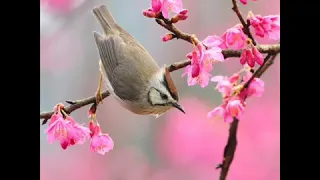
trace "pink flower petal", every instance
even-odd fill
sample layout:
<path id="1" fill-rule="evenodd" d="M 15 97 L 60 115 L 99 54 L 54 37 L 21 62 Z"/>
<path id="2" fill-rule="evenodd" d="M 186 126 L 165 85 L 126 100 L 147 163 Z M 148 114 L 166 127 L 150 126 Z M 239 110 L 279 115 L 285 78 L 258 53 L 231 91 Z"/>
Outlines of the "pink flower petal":
<path id="1" fill-rule="evenodd" d="M 223 42 L 220 47 L 224 49 L 225 47 L 228 48 L 232 48 L 236 50 L 243 49 L 246 43 L 246 36 L 242 30 L 242 26 L 241 25 L 237 25 L 231 28 L 226 30 L 226 31 L 221 37 L 221 38 L 223 41 Z"/>
<path id="2" fill-rule="evenodd" d="M 236 73 L 232 75 L 229 79 L 230 83 L 233 83 L 239 80 L 240 76 L 240 74 L 238 73 Z"/>
<path id="3" fill-rule="evenodd" d="M 268 36 L 271 39 L 275 40 L 279 40 L 280 38 L 280 16 L 278 15 L 271 15 L 262 17 L 261 15 L 255 15 L 251 12 L 249 12 L 248 19 L 250 22 L 254 30 L 256 35 L 262 37 Z"/>
<path id="4" fill-rule="evenodd" d="M 161 0 L 152 0 L 151 3 L 153 12 L 157 13 L 158 12 L 161 10 L 162 4 Z"/>
<path id="5" fill-rule="evenodd" d="M 75 137 L 73 139 L 76 145 L 77 144 L 82 144 L 84 143 L 86 139 L 90 137 L 90 132 L 89 128 L 83 126 L 79 124 L 75 124 L 74 126 L 75 132 Z"/>
<path id="6" fill-rule="evenodd" d="M 248 96 L 252 96 L 261 97 L 264 92 L 264 83 L 261 79 L 257 78 L 254 78 L 252 82 L 250 84 L 248 88 L 247 96 L 248 94 Z"/>
<path id="7" fill-rule="evenodd" d="M 175 13 L 177 14 L 184 9 L 183 8 L 182 0 L 162 0 L 164 1 L 168 1 L 170 4 L 170 10 Z"/>
<path id="8" fill-rule="evenodd" d="M 103 155 L 107 152 L 108 152 L 113 149 L 114 145 L 114 143 L 112 139 L 106 134 L 101 134 L 92 137 L 90 145 L 90 149 L 92 152 L 96 152 L 102 155 Z"/>
<path id="9" fill-rule="evenodd" d="M 224 60 L 224 55 L 222 53 L 220 48 L 216 47 L 215 47 L 211 49 L 210 49 L 205 52 L 208 56 L 209 55 L 208 57 L 213 60 L 217 61 L 224 62 L 225 58 Z M 220 50 L 217 50 L 218 49 Z"/>
<path id="10" fill-rule="evenodd" d="M 240 0 L 241 3 L 245 5 L 246 5 L 248 0 Z"/>
<path id="11" fill-rule="evenodd" d="M 229 101 L 226 107 L 227 112 L 231 115 L 231 116 L 236 117 L 239 119 L 241 119 L 244 113 L 244 107 L 240 100 L 233 100 Z"/>
<path id="12" fill-rule="evenodd" d="M 232 87 L 233 87 L 231 82 L 227 79 L 223 79 L 219 81 L 216 86 L 216 89 L 225 96 L 230 96 L 232 92 Z"/>
<path id="13" fill-rule="evenodd" d="M 213 62 L 214 62 L 210 54 L 205 53 L 201 63 L 201 69 L 204 71 L 211 72 L 213 68 Z"/>
<path id="14" fill-rule="evenodd" d="M 224 121 L 227 123 L 232 123 L 233 122 L 233 118 L 230 114 L 226 114 L 224 118 Z"/>
<path id="15" fill-rule="evenodd" d="M 216 47 L 220 46 L 221 45 L 223 41 L 219 36 L 213 35 L 214 36 L 209 36 L 205 38 L 202 42 L 203 44 L 209 48 Z"/>
<path id="16" fill-rule="evenodd" d="M 200 85 L 200 87 L 205 88 L 209 83 L 210 78 L 211 74 L 205 71 L 201 71 L 201 72 L 197 80 Z"/>
<path id="17" fill-rule="evenodd" d="M 69 145 L 70 141 L 70 140 L 73 136 L 74 130 L 73 126 L 71 122 L 63 119 L 64 118 L 60 118 L 58 119 L 50 125 L 49 125 L 45 131 L 45 132 L 47 135 L 47 139 L 49 143 L 53 143 L 56 140 L 60 141 L 60 143 L 63 149 L 64 149 Z"/>
<path id="18" fill-rule="evenodd" d="M 211 81 L 214 82 L 218 82 L 222 80 L 223 78 L 224 80 L 224 76 L 215 76 L 211 78 Z"/>
<path id="19" fill-rule="evenodd" d="M 163 0 L 162 8 L 161 12 L 162 10 L 162 14 L 164 18 L 168 19 L 169 17 L 169 9 L 170 3 L 169 5 L 168 0 Z"/>
<path id="20" fill-rule="evenodd" d="M 260 65 L 262 65 L 264 61 L 264 59 L 262 55 L 257 49 L 255 46 L 252 48 L 252 50 L 254 57 L 255 62 L 256 62 Z"/>
<path id="21" fill-rule="evenodd" d="M 225 110 L 223 107 L 219 106 L 215 108 L 211 111 L 207 113 L 209 114 L 207 115 L 209 118 L 213 118 L 222 119 L 224 118 Z"/>
<path id="22" fill-rule="evenodd" d="M 192 78 L 193 78 L 197 77 L 200 73 L 200 64 L 198 63 L 193 65 L 192 66 Z"/>
<path id="23" fill-rule="evenodd" d="M 246 50 L 247 62 L 247 63 L 250 67 L 254 67 L 255 63 L 254 57 L 251 50 Z"/>

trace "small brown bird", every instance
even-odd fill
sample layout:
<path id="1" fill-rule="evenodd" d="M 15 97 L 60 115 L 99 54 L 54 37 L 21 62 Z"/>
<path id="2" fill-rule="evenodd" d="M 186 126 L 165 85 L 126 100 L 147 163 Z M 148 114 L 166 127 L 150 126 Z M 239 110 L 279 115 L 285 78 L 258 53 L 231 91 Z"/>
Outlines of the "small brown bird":
<path id="1" fill-rule="evenodd" d="M 156 62 L 142 45 L 126 31 L 118 25 L 106 6 L 104 5 L 100 5 L 92 10 L 93 14 L 100 24 L 104 32 L 104 36 L 94 31 L 94 37 L 100 57 L 99 63 L 101 75 L 97 96 L 98 100 L 101 98 L 101 85 L 104 79 L 105 81 L 107 90 L 118 100 L 123 107 L 136 114 L 145 115 L 154 115 L 157 117 L 174 107 L 185 113 L 183 108 L 178 102 L 179 100 L 177 91 L 166 66 L 160 68 Z"/>

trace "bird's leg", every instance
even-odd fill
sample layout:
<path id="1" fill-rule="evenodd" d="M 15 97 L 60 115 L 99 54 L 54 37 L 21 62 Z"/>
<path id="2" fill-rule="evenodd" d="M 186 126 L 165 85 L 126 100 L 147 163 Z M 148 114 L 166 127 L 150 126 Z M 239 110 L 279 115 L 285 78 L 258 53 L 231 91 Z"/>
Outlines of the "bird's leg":
<path id="1" fill-rule="evenodd" d="M 102 91 L 103 77 L 102 72 L 100 72 L 100 78 L 98 88 L 96 94 L 96 104 L 99 104 L 101 101 L 101 105 L 103 103 L 102 99 L 103 100 L 101 89 Z"/>

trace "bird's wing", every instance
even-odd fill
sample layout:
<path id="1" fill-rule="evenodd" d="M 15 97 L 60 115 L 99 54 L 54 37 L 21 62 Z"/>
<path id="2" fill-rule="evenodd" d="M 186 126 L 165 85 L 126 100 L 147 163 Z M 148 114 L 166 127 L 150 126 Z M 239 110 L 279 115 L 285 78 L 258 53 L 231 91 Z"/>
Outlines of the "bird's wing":
<path id="1" fill-rule="evenodd" d="M 141 51 L 140 47 L 126 44 L 120 36 L 114 35 L 104 36 L 94 31 L 94 36 L 95 40 L 99 53 L 102 65 L 106 72 L 109 81 L 118 97 L 124 100 L 129 100 L 131 101 L 139 99 L 147 89 L 151 77 L 159 68 L 155 61 L 152 58 L 146 51 Z"/>
<path id="2" fill-rule="evenodd" d="M 102 35 L 97 32 L 94 32 L 94 36 L 95 40 L 99 53 L 102 64 L 104 68 L 109 79 L 112 78 L 112 75 L 114 71 L 119 64 L 120 55 L 123 53 L 123 49 L 125 45 L 121 38 L 118 36 L 109 36 L 107 37 Z"/>

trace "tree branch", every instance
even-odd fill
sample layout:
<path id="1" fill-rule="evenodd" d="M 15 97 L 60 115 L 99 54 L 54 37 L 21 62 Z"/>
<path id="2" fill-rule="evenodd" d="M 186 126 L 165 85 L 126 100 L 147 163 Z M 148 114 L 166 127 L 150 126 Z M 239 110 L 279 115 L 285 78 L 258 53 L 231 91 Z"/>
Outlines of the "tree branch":
<path id="1" fill-rule="evenodd" d="M 233 4 L 232 10 L 235 12 L 238 17 L 240 21 L 243 26 L 243 32 L 251 39 L 253 44 L 256 45 L 257 45 L 257 44 L 252 34 L 251 34 L 249 26 L 250 26 L 249 22 L 247 20 L 247 24 L 243 17 L 241 12 L 240 11 L 239 6 L 238 8 L 237 0 L 232 0 L 232 4 Z"/>
<path id="2" fill-rule="evenodd" d="M 221 168 L 220 176 L 219 180 L 225 180 L 227 176 L 230 166 L 233 160 L 237 144 L 237 132 L 239 120 L 236 118 L 234 118 L 232 123 L 230 125 L 229 130 L 229 134 L 227 144 L 224 149 L 223 159 L 223 163 L 218 165 L 216 168 L 216 169 Z"/>
<path id="3" fill-rule="evenodd" d="M 174 34 L 174 37 L 178 39 L 181 39 L 193 44 L 197 44 L 197 39 L 195 35 L 193 35 L 186 33 L 181 32 L 180 30 L 175 27 L 171 20 L 164 18 L 162 14 L 160 13 L 155 20 L 158 24 Z M 233 6 L 232 10 L 235 12 L 238 17 L 240 21 L 243 26 L 243 32 L 251 39 L 253 44 L 256 45 L 258 45 L 257 44 L 253 36 L 250 31 L 250 27 L 249 29 L 250 24 L 245 21 L 241 13 L 236 0 L 232 0 Z"/>
<path id="4" fill-rule="evenodd" d="M 223 160 L 222 164 L 220 164 L 215 168 L 221 168 L 220 176 L 219 180 L 225 180 L 227 176 L 230 167 L 233 160 L 237 145 L 237 132 L 239 120 L 236 118 L 234 118 L 233 122 L 230 124 L 229 133 L 227 144 L 225 147 L 223 156 Z M 273 55 L 269 54 L 265 57 L 263 65 L 261 65 L 248 81 L 245 84 L 243 89 L 248 88 L 250 84 L 254 78 L 260 78 L 265 71 L 272 65 L 277 54 Z"/>
<path id="5" fill-rule="evenodd" d="M 65 111 L 69 114 L 74 111 L 84 106 L 95 103 L 96 99 L 95 96 L 92 96 L 87 98 L 73 102 L 67 101 L 70 105 L 64 108 Z M 280 52 L 280 44 L 275 44 L 277 45 L 258 45 L 257 48 L 261 53 L 267 53 L 276 54 Z M 178 70 L 183 68 L 191 64 L 191 60 L 185 60 L 183 61 L 174 63 L 168 66 L 170 72 Z M 222 52 L 225 58 L 234 57 L 240 57 L 241 53 L 241 51 L 231 50 L 223 50 Z M 40 119 L 44 119 L 42 123 L 42 124 L 46 124 L 47 122 L 50 118 L 53 113 L 53 111 L 49 111 L 51 112 L 44 112 L 40 113 Z M 104 99 L 109 96 L 109 92 L 105 90 L 102 95 L 102 99 Z M 183 33 L 178 30 L 181 34 L 186 34 L 184 33 Z M 181 35 L 176 35 L 179 36 Z"/>
<path id="6" fill-rule="evenodd" d="M 158 24 L 174 34 L 177 39 L 181 39 L 186 41 L 192 44 L 195 43 L 196 45 L 196 37 L 191 35 L 187 33 L 184 33 L 177 29 L 170 20 L 166 19 L 161 15 L 156 19 L 155 20 Z"/>
<path id="7" fill-rule="evenodd" d="M 90 97 L 75 101 L 67 101 L 70 105 L 64 108 L 64 111 L 69 114 L 74 111 L 78 109 L 87 105 L 92 104 L 96 102 L 96 97 L 94 96 L 92 96 Z M 47 122 L 51 117 L 53 113 L 53 111 L 49 112 L 44 112 L 40 113 L 40 119 L 44 119 L 42 123 L 42 125 L 46 124 Z M 111 94 L 107 91 L 106 91 L 102 93 L 102 98 L 104 99 L 110 95 Z"/>
<path id="8" fill-rule="evenodd" d="M 219 180 L 225 180 L 227 176 L 230 167 L 233 160 L 237 145 L 237 132 L 239 120 L 238 119 L 234 117 L 234 121 L 230 124 L 229 133 L 227 144 L 224 149 L 223 162 L 216 167 L 218 168 L 216 169 L 221 168 L 220 176 Z M 252 82 L 254 78 L 260 78 L 265 71 L 273 64 L 274 60 L 278 53 L 267 53 L 269 54 L 265 57 L 264 62 L 253 74 L 251 78 L 246 82 L 241 90 L 242 91 L 249 87 L 250 83 Z M 246 23 L 241 13 L 236 0 L 232 0 L 233 8 L 231 9 L 235 12 L 243 26 L 243 31 L 251 40 L 253 44 L 253 45 L 258 46 L 255 40 L 250 31 L 250 23 L 248 20 L 247 23 Z M 280 42 L 279 44 L 278 43 L 280 49 Z"/>

